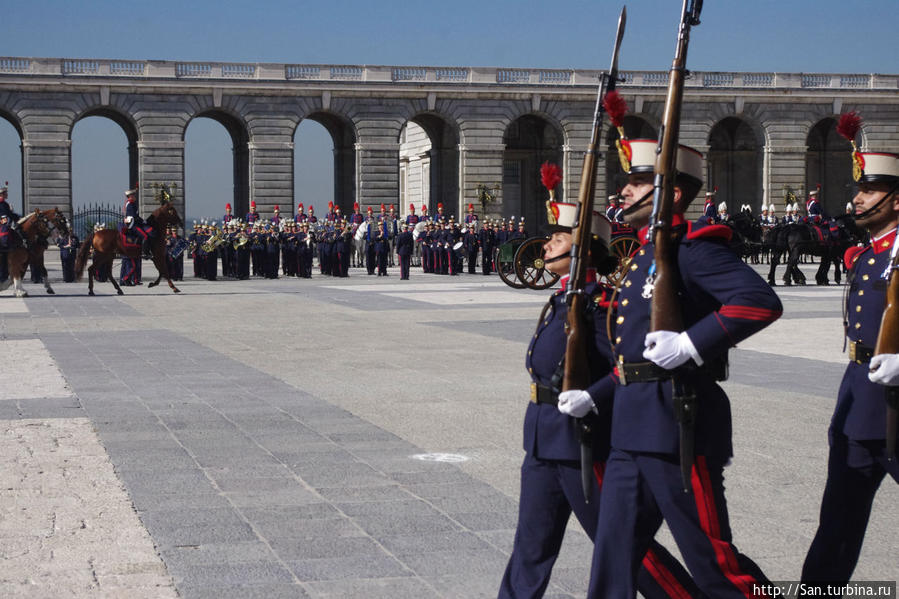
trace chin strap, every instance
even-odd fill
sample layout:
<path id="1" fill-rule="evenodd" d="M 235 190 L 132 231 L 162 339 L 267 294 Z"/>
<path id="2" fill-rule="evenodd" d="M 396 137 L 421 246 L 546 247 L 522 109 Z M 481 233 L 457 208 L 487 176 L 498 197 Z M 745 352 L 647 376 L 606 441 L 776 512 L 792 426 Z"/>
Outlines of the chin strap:
<path id="1" fill-rule="evenodd" d="M 853 215 L 853 218 L 857 221 L 868 217 L 874 214 L 879 210 L 886 200 L 890 198 L 899 188 L 899 181 L 897 181 L 887 192 L 882 199 L 877 202 L 873 207 L 859 214 Z"/>
<path id="2" fill-rule="evenodd" d="M 622 215 L 625 216 L 631 214 L 641 207 L 645 201 L 651 197 L 654 193 L 654 189 L 652 189 L 643 196 L 636 202 L 629 207 L 623 210 Z"/>

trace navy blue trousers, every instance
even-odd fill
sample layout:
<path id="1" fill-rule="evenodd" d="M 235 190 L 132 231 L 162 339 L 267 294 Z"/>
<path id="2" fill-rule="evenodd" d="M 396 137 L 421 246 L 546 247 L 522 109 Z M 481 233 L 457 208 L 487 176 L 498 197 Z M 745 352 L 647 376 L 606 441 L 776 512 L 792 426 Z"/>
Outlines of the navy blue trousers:
<path id="1" fill-rule="evenodd" d="M 521 470 L 521 487 L 518 524 L 512 553 L 502 580 L 498 596 L 502 599 L 538 598 L 543 596 L 549 582 L 553 566 L 559 553 L 568 521 L 572 511 L 590 538 L 595 539 L 598 521 L 602 466 L 598 464 L 595 470 L 593 500 L 590 505 L 584 502 L 579 462 L 542 460 L 526 454 Z M 682 565 L 662 546 L 652 540 L 643 560 L 644 567 L 639 568 L 637 586 L 647 599 L 681 598 L 702 597 Z"/>
<path id="2" fill-rule="evenodd" d="M 821 506 L 818 529 L 807 555 L 802 572 L 802 581 L 806 583 L 830 583 L 842 585 L 848 582 L 857 564 L 875 495 L 887 472 L 899 483 L 899 462 L 886 460 L 884 440 L 858 441 L 849 439 L 843 434 L 831 430 L 827 480 Z"/>
<path id="3" fill-rule="evenodd" d="M 732 543 L 723 485 L 723 464 L 711 464 L 702 456 L 697 456 L 692 475 L 692 492 L 683 492 L 678 458 L 672 456 L 636 453 L 613 449 L 607 463 L 603 484 L 598 528 L 588 597 L 599 599 L 633 599 L 639 587 L 640 563 L 663 520 L 667 523 L 695 583 L 706 596 L 720 598 L 765 597 L 756 593 L 758 585 L 770 583 L 755 563 L 740 553 Z"/>

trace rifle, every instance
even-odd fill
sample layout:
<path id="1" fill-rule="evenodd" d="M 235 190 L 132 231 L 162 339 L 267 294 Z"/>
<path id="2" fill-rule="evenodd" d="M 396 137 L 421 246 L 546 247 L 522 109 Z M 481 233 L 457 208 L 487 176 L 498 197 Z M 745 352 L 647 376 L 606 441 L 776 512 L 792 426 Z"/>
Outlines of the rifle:
<path id="1" fill-rule="evenodd" d="M 626 22 L 626 7 L 622 7 L 619 19 L 610 69 L 601 76 L 595 108 L 591 140 L 585 153 L 578 198 L 578 216 L 572 236 L 570 275 L 566 297 L 568 308 L 566 327 L 567 340 L 562 390 L 585 389 L 591 384 L 587 350 L 587 329 L 584 316 L 586 305 L 585 289 L 593 210 L 597 147 L 601 140 L 602 116 L 605 111 L 602 102 L 604 96 L 615 89 L 618 77 L 618 57 Z M 593 481 L 592 426 L 588 418 L 580 418 L 577 423 L 581 452 L 581 476 L 585 500 L 588 504 L 592 498 Z"/>
<path id="2" fill-rule="evenodd" d="M 703 0 L 684 0 L 678 34 L 675 56 L 670 73 L 665 109 L 659 137 L 655 167 L 653 209 L 650 221 L 650 234 L 654 244 L 654 271 L 651 277 L 652 290 L 650 331 L 663 330 L 681 332 L 684 328 L 677 292 L 679 277 L 677 261 L 677 245 L 671 234 L 673 212 L 676 163 L 683 91 L 686 74 L 686 60 L 690 29 L 698 24 Z M 680 437 L 680 460 L 682 480 L 685 492 L 689 491 L 694 454 L 693 428 L 695 424 L 696 396 L 685 382 L 683 373 L 675 372 L 673 377 L 675 414 L 678 421 Z"/>
<path id="3" fill-rule="evenodd" d="M 874 354 L 890 354 L 899 353 L 899 253 L 897 253 L 897 241 L 895 241 L 889 269 L 886 298 L 886 303 L 875 347 Z M 896 457 L 897 426 L 899 418 L 899 386 L 890 386 L 885 388 L 887 406 L 886 413 L 886 451 L 887 459 L 891 461 Z"/>

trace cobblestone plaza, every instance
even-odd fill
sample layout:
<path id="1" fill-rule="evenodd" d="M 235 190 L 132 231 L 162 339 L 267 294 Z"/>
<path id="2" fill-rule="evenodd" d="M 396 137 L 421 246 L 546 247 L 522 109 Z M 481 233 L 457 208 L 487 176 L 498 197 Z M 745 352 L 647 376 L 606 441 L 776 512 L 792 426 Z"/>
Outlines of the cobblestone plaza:
<path id="1" fill-rule="evenodd" d="M 466 598 L 495 596 L 512 543 L 516 520 L 522 420 L 529 391 L 523 356 L 547 292 L 513 290 L 491 276 L 430 277 L 414 269 L 411 281 L 370 277 L 354 268 L 349 279 L 218 281 L 184 280 L 178 296 L 165 289 L 127 288 L 120 298 L 109 284 L 99 284 L 97 297 L 86 296 L 86 283 L 55 284 L 55 297 L 28 283 L 29 298 L 0 297 L 0 348 L 7 360 L 0 395 L 2 482 L 0 486 L 0 594 L 4 597 L 315 597 Z M 826 432 L 843 367 L 840 286 L 777 288 L 786 309 L 781 319 L 731 352 L 731 378 L 724 384 L 733 407 L 735 459 L 725 473 L 735 543 L 775 580 L 796 579 L 816 526 L 826 467 Z M 897 487 L 888 480 L 878 495 L 855 580 L 897 580 Z M 573 521 L 548 596 L 583 597 L 586 588 L 591 544 Z M 60 281 L 58 264 L 51 264 L 51 280 Z M 675 548 L 664 530 L 659 540 Z"/>

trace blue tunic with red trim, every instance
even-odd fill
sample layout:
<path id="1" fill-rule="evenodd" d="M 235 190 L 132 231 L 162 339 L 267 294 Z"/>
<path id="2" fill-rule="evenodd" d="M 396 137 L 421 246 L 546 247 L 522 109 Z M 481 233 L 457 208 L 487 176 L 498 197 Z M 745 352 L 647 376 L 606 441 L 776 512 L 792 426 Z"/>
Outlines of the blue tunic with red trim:
<path id="1" fill-rule="evenodd" d="M 677 258 L 680 272 L 679 292 L 684 324 L 691 340 L 704 363 L 725 358 L 729 348 L 768 325 L 782 315 L 781 301 L 767 283 L 728 248 L 730 229 L 723 225 L 684 224 L 683 219 L 676 215 L 674 225 L 681 234 Z M 615 388 L 612 434 L 612 447 L 630 451 L 676 454 L 679 446 L 679 432 L 673 409 L 671 380 L 628 383 Z M 647 241 L 634 255 L 618 299 L 618 312 L 613 350 L 616 360 L 625 363 L 644 362 L 645 337 L 650 328 L 650 300 L 642 294 L 653 261 L 654 245 Z M 699 369 L 687 376 L 698 398 L 695 444 L 697 454 L 727 458 L 732 455 L 730 406 L 728 398 L 709 372 Z M 645 241 L 645 229 L 640 236 Z"/>
<path id="2" fill-rule="evenodd" d="M 883 277 L 890 262 L 891 250 L 895 242 L 896 234 L 895 230 L 864 248 L 850 248 L 845 255 L 846 266 L 850 269 L 850 284 L 847 298 L 848 340 L 873 348 L 876 343 L 886 300 L 887 280 Z M 851 439 L 862 440 L 884 439 L 886 416 L 885 387 L 868 380 L 869 364 L 851 361 L 847 366 L 840 388 L 831 426 Z"/>
<path id="3" fill-rule="evenodd" d="M 608 448 L 608 405 L 614 390 L 614 379 L 608 376 L 612 370 L 610 347 L 606 330 L 606 315 L 609 290 L 592 281 L 584 289 L 596 309 L 586 323 L 594 329 L 588 345 L 588 354 L 594 383 L 587 389 L 597 406 L 607 408 L 597 419 L 598 423 L 594 428 L 594 457 L 596 461 L 604 461 Z M 555 405 L 531 403 L 527 407 L 524 424 L 524 449 L 537 458 L 544 459 L 576 461 L 580 459 L 580 447 L 575 428 L 575 419 L 560 412 Z M 526 359 L 526 366 L 533 382 L 552 387 L 553 377 L 566 350 L 567 336 L 564 330 L 568 312 L 563 287 L 550 298 L 551 305 L 540 322 L 530 344 Z"/>

